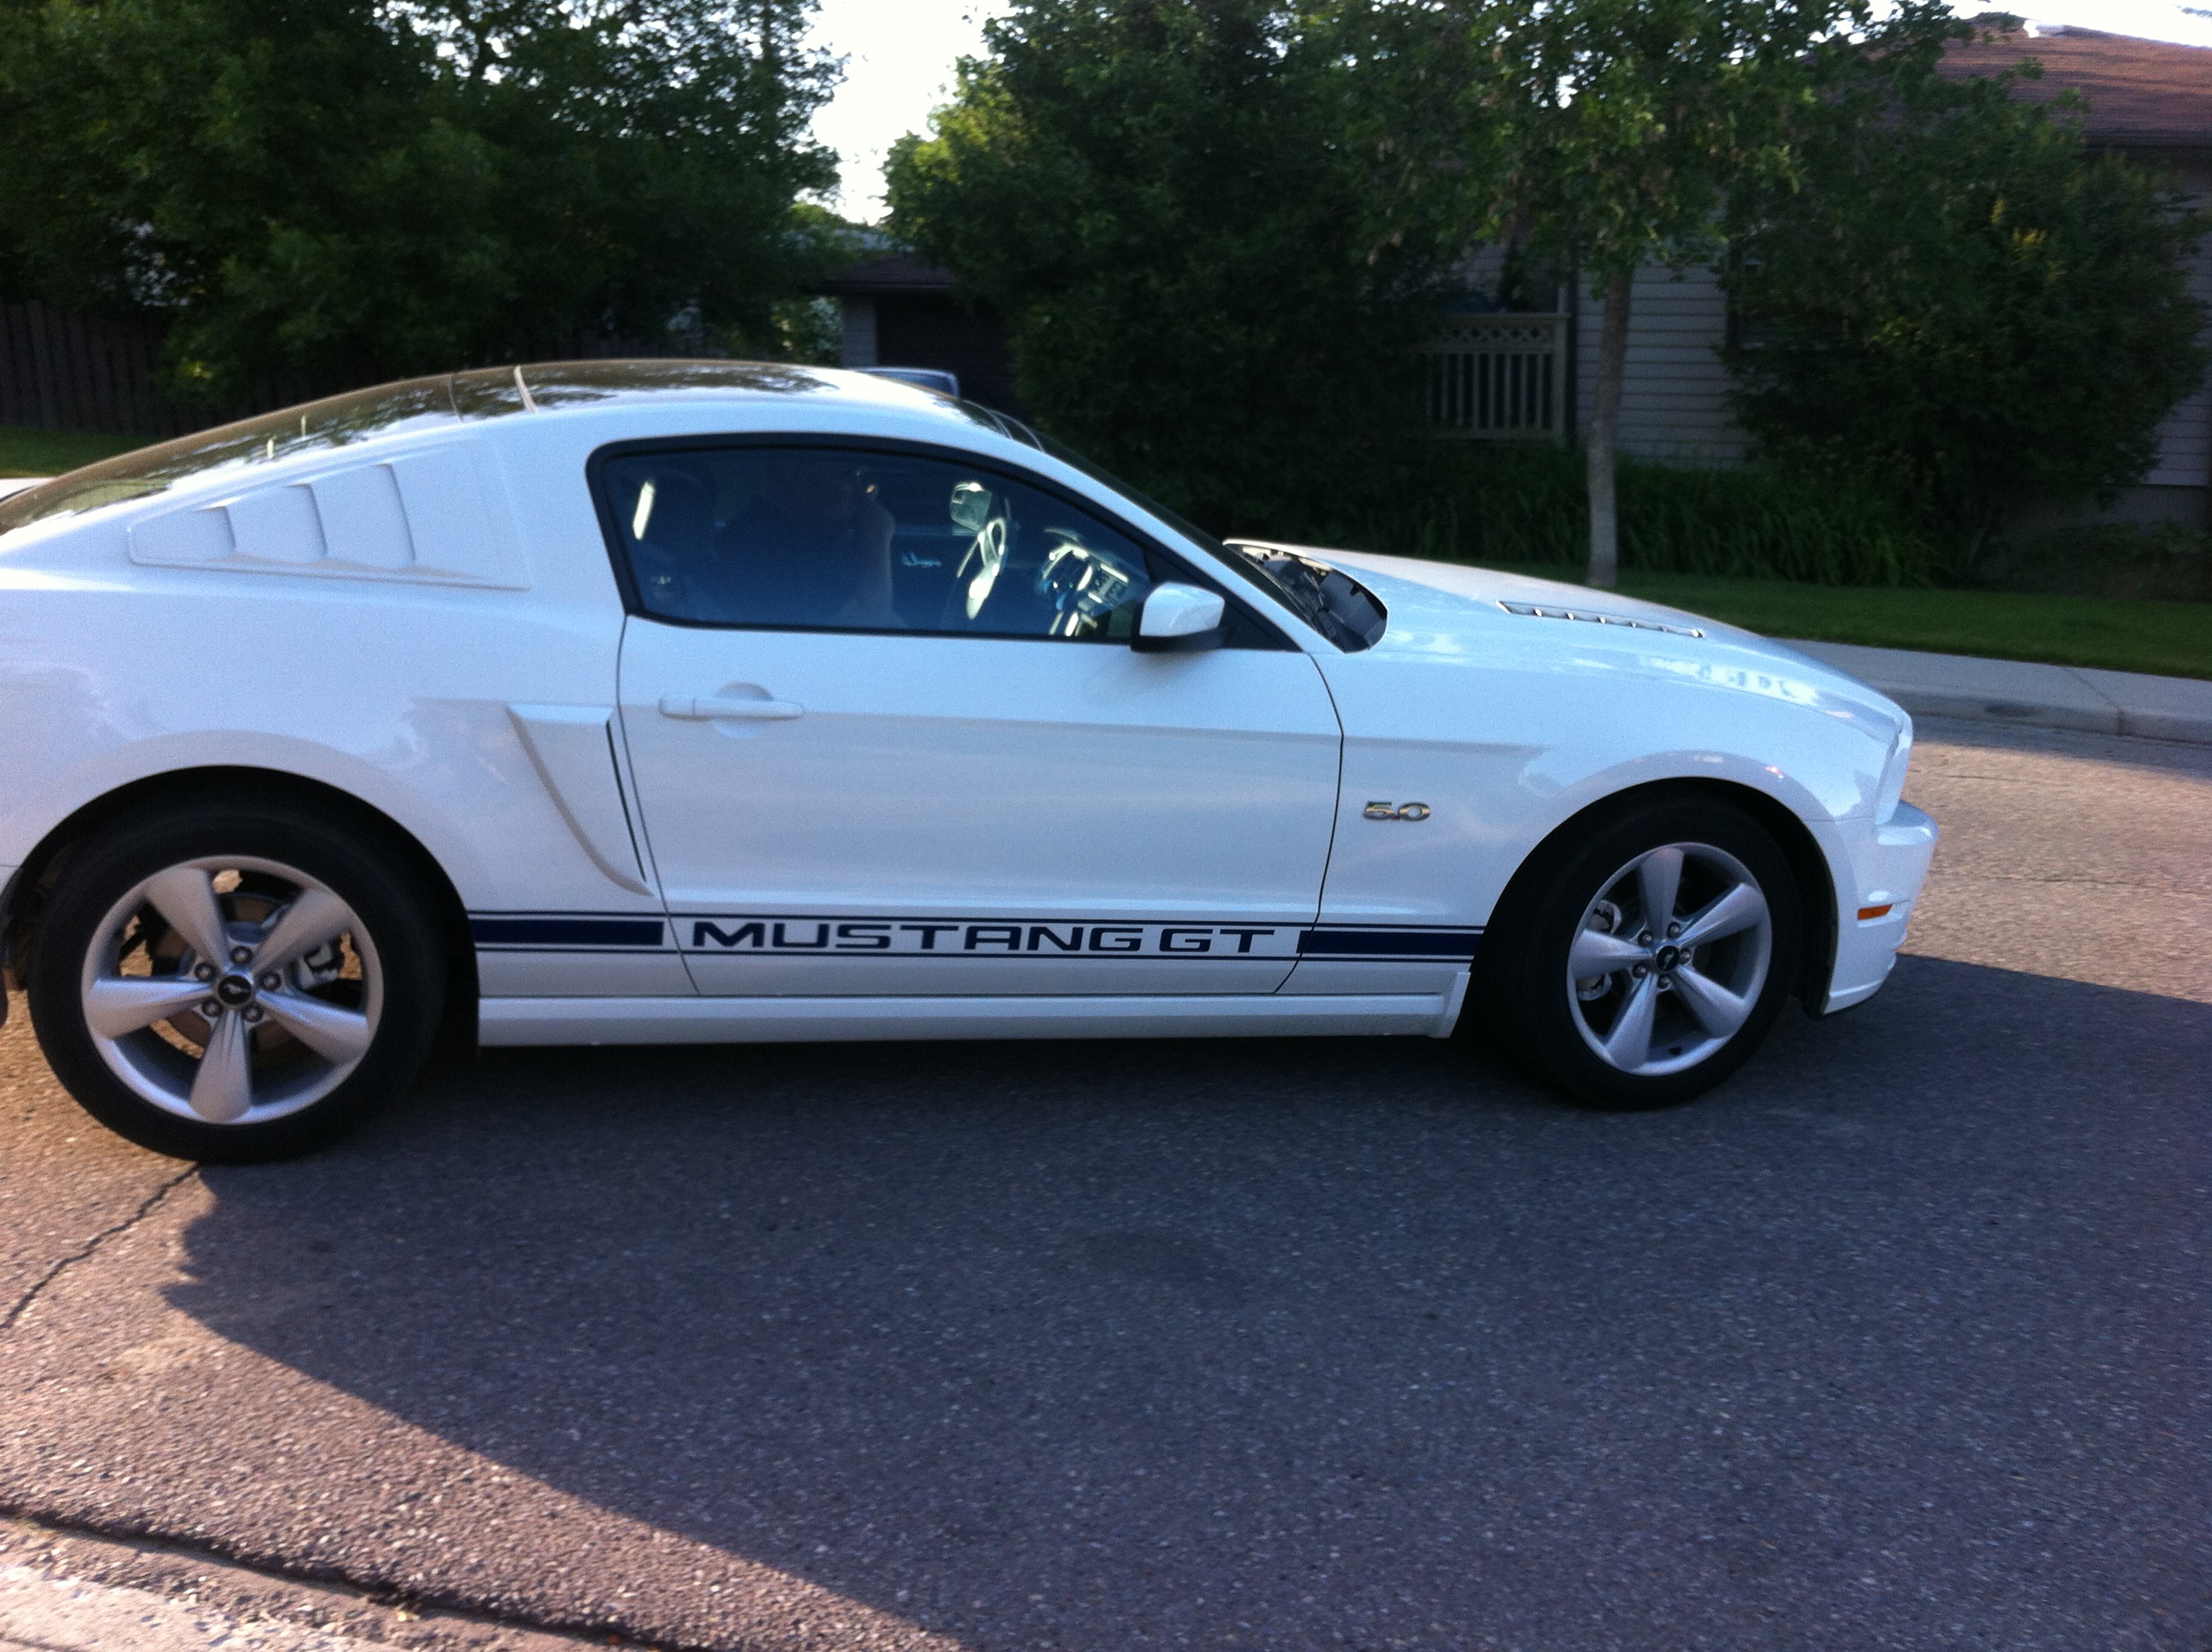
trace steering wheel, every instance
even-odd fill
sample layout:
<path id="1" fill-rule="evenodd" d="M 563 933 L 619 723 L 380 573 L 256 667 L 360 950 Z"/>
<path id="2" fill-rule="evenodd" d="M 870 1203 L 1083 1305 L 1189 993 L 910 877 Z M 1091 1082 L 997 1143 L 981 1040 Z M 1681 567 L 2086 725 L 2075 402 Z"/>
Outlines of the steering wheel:
<path id="1" fill-rule="evenodd" d="M 1006 559 L 1012 538 L 1012 521 L 1005 512 L 990 516 L 981 525 L 956 568 L 954 576 L 955 593 L 962 598 L 967 620 L 974 622 L 990 597 Z"/>
<path id="2" fill-rule="evenodd" d="M 1073 530 L 1047 528 L 1057 543 L 1046 556 L 1035 581 L 1036 592 L 1051 603 L 1054 616 L 1048 629 L 1048 635 L 1074 637 L 1085 635 L 1104 625 L 1112 613 L 1124 604 L 1136 582 L 1136 576 L 1117 560 L 1084 545 Z"/>

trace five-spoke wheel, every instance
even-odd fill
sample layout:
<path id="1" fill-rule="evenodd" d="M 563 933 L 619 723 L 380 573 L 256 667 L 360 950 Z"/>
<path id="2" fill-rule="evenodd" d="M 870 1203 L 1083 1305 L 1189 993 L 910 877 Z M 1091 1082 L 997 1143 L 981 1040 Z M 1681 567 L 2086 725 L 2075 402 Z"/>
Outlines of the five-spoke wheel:
<path id="1" fill-rule="evenodd" d="M 68 864 L 43 903 L 30 981 L 33 1017 L 50 1063 L 87 1109 L 140 1144 L 183 1157 L 234 1161 L 277 1157 L 321 1144 L 405 1081 L 427 1047 L 442 999 L 442 957 L 404 866 L 374 837 L 294 808 L 187 810 L 165 820 L 132 822 L 94 841 Z"/>
<path id="2" fill-rule="evenodd" d="M 1677 1072 L 1705 1060 L 1737 1033 L 1753 1011 L 1766 979 L 1771 956 L 1772 920 L 1758 879 L 1733 856 L 1707 843 L 1670 843 L 1650 849 L 1620 868 L 1588 906 L 1568 951 L 1567 998 L 1585 1043 L 1611 1066 L 1633 1076 Z"/>
<path id="3" fill-rule="evenodd" d="M 1502 901 L 1477 958 L 1485 1021 L 1504 1047 L 1551 1083 L 1594 1106 L 1646 1108 L 1690 1099 L 1734 1072 L 1762 1040 L 1791 984 L 1800 944 L 1798 890 L 1786 859 L 1764 827 L 1726 804 L 1676 794 L 1631 804 L 1595 815 L 1533 859 Z"/>
<path id="4" fill-rule="evenodd" d="M 175 1114 L 219 1124 L 274 1119 L 311 1105 L 343 1082 L 368 1049 L 383 1003 L 382 969 L 373 942 L 347 903 L 303 871 L 259 859 L 213 857 L 171 866 L 141 882 L 113 904 L 83 960 L 83 1019 L 109 1068 L 145 1101 Z"/>

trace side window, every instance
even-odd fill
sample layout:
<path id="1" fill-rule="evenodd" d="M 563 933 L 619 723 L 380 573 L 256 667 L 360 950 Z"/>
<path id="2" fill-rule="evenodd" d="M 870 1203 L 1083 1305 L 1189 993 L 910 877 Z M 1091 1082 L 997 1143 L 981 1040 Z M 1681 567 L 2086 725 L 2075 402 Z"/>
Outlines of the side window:
<path id="1" fill-rule="evenodd" d="M 642 608 L 653 616 L 702 623 L 1112 641 L 1128 639 L 1153 578 L 1142 548 L 1096 518 L 997 471 L 936 459 L 823 447 L 747 446 L 623 455 L 605 462 L 602 478 Z"/>

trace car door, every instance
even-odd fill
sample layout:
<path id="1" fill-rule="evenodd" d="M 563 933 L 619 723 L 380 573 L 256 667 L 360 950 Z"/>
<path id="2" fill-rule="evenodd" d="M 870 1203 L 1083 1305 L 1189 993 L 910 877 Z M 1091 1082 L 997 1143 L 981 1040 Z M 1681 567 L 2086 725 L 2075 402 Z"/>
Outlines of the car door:
<path id="1" fill-rule="evenodd" d="M 1135 653 L 1128 641 L 1151 584 L 1190 572 L 1044 482 L 946 450 L 754 441 L 611 452 L 595 462 L 595 480 L 633 590 L 620 666 L 621 716 L 645 834 L 688 966 L 703 994 L 750 995 L 1265 993 L 1282 984 L 1316 910 L 1334 817 L 1340 731 L 1316 664 L 1246 613 L 1224 647 L 1200 653 Z"/>

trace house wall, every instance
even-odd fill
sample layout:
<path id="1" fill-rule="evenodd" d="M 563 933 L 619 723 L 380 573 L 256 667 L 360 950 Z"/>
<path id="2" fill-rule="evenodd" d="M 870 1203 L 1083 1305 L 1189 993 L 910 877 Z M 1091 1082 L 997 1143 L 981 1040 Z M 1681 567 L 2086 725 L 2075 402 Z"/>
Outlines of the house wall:
<path id="1" fill-rule="evenodd" d="M 1726 466 L 1743 462 L 1749 445 L 1729 416 L 1730 379 L 1717 354 L 1728 334 L 1727 301 L 1713 270 L 1698 267 L 1679 275 L 1656 265 L 1639 270 L 1635 279 L 1621 416 L 1620 447 L 1625 452 L 1667 461 Z M 2060 513 L 2046 504 L 2024 500 L 2013 513 L 2012 531 L 2026 538 L 2062 525 L 2109 521 L 2212 525 L 2212 377 L 2159 427 L 2157 458 L 2151 471 L 2107 508 Z M 1577 424 L 1586 430 L 1594 398 L 1603 302 L 1595 292 L 1585 292 L 1580 300 L 1577 347 Z M 2182 185 L 2201 204 L 2212 202 L 2212 158 L 2196 156 L 2174 167 Z M 2212 309 L 2212 238 L 2207 238 L 2192 261 L 2191 289 Z M 1469 274 L 1493 272 L 1494 262 L 1469 261 Z"/>
<path id="2" fill-rule="evenodd" d="M 1004 325 L 989 312 L 963 307 L 944 292 L 927 291 L 841 295 L 841 365 L 853 368 L 885 366 L 929 367 L 954 373 L 966 398 L 1021 416 L 1024 410 L 1014 391 Z"/>
<path id="3" fill-rule="evenodd" d="M 1732 382 L 1717 353 L 1727 335 L 1727 301 L 1713 270 L 1699 267 L 1679 273 L 1653 265 L 1638 270 L 1632 286 L 1630 329 L 1622 397 L 1620 448 L 1628 454 L 1684 464 L 1727 466 L 1741 463 L 1748 446 L 1730 416 L 1728 398 Z M 1596 292 L 1586 291 L 1581 301 L 1577 355 L 1578 423 L 1586 429 L 1594 401 L 1604 303 Z"/>
<path id="4" fill-rule="evenodd" d="M 2212 486 L 2212 379 L 2182 403 L 2160 428 L 2160 460 L 2144 480 L 2148 485 L 2206 489 Z M 2201 207 L 2212 201 L 2212 160 L 2199 159 L 2175 168 L 2179 182 Z M 2212 307 L 2212 237 L 2198 246 L 2192 271 L 2191 291 L 2199 301 Z"/>
<path id="5" fill-rule="evenodd" d="M 1731 466 L 1742 461 L 1748 444 L 1729 417 L 1728 399 L 1731 381 L 1717 353 L 1727 334 L 1727 304 L 1714 271 L 1697 267 L 1680 274 L 1654 265 L 1638 271 L 1632 290 L 1631 330 L 1624 382 L 1620 446 L 1625 453 L 1684 464 Z M 1577 430 L 1587 430 L 1594 400 L 1604 303 L 1595 291 L 1585 291 L 1579 301 L 1572 405 Z M 1475 291 L 1492 292 L 1503 272 L 1504 251 L 1491 246 L 1471 252 L 1457 270 L 1460 280 Z"/>
<path id="6" fill-rule="evenodd" d="M 841 326 L 840 366 L 853 368 L 865 368 L 879 365 L 876 301 L 872 296 L 848 295 L 840 297 Z"/>
<path id="7" fill-rule="evenodd" d="M 1670 462 L 1727 466 L 1743 462 L 1749 444 L 1729 415 L 1730 379 L 1717 353 L 1727 337 L 1727 301 L 1713 270 L 1700 267 L 1678 276 L 1661 267 L 1639 270 L 1632 288 L 1630 337 L 1622 402 L 1620 446 L 1624 452 Z M 2021 501 L 2008 524 L 2012 534 L 2027 538 L 2057 527 L 2100 522 L 2174 523 L 2198 529 L 2212 526 L 2212 376 L 2160 423 L 2154 468 L 2106 508 L 2063 513 L 2033 499 Z M 1581 300 L 1577 352 L 1578 424 L 1585 430 L 1594 401 L 1603 301 L 1587 292 Z M 2207 238 L 2192 261 L 2191 289 L 2212 311 L 2212 238 Z M 2200 203 L 2212 202 L 2212 161 L 2176 169 Z"/>
<path id="8" fill-rule="evenodd" d="M 2157 459 L 2137 485 L 2122 489 L 2112 504 L 2061 510 L 2050 500 L 2023 499 L 2007 513 L 2006 531 L 2010 538 L 2023 544 L 2055 530 L 2107 524 L 2173 525 L 2200 531 L 2212 528 L 2212 374 L 2179 404 L 2159 427 Z M 2179 156 L 2149 155 L 2171 167 L 2184 193 L 2193 197 L 2200 206 L 2212 203 L 2212 157 L 2201 153 Z M 2212 237 L 2198 246 L 2191 267 L 2191 291 L 2212 311 Z"/>
<path id="9" fill-rule="evenodd" d="M 996 316 L 981 309 L 964 308 L 945 294 L 884 295 L 877 300 L 876 336 L 879 365 L 936 367 L 958 375 L 963 397 L 1018 416 L 1023 410 L 1014 392 L 1006 330 Z"/>
<path id="10" fill-rule="evenodd" d="M 1727 301 L 1712 270 L 1697 267 L 1680 274 L 1654 265 L 1638 271 L 1632 290 L 1631 330 L 1624 382 L 1620 446 L 1626 453 L 1677 463 L 1724 466 L 1741 463 L 1748 445 L 1729 416 L 1728 399 L 1731 381 L 1717 353 L 1727 334 Z M 1580 298 L 1575 348 L 1573 410 L 1577 431 L 1587 430 L 1594 401 L 1604 303 L 1596 292 L 1586 290 Z M 1492 291 L 1503 270 L 1503 249 L 1484 246 L 1469 254 L 1457 271 L 1460 280 L 1476 292 Z M 1574 302 L 1572 295 L 1562 290 L 1562 302 Z"/>

